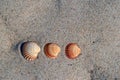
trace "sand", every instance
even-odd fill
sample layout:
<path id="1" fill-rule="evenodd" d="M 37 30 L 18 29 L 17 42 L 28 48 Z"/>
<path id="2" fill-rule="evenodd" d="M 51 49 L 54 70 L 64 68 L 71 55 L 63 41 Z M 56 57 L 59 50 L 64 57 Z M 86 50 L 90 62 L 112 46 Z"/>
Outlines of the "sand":
<path id="1" fill-rule="evenodd" d="M 0 57 L 0 80 L 120 80 L 120 0 L 0 0 Z M 19 52 L 18 45 L 24 41 L 37 41 L 42 50 L 36 60 L 31 62 L 27 61 L 23 58 Z M 51 42 L 58 43 L 61 48 L 61 52 L 57 59 L 50 59 L 45 56 L 43 49 L 45 44 Z M 78 43 L 82 51 L 82 55 L 77 58 L 73 60 L 68 59 L 65 55 L 65 46 L 71 42 Z"/>

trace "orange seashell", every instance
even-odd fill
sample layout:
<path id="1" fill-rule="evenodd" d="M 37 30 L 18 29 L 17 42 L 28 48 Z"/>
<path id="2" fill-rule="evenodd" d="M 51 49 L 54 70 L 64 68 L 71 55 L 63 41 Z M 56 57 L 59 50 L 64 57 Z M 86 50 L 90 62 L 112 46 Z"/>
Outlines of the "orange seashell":
<path id="1" fill-rule="evenodd" d="M 80 55 L 81 51 L 81 50 L 76 43 L 71 43 L 67 45 L 66 48 L 65 52 L 67 57 L 70 59 L 74 59 L 78 57 Z"/>
<path id="2" fill-rule="evenodd" d="M 40 51 L 41 50 L 37 43 L 32 41 L 27 41 L 29 42 L 24 42 L 21 46 L 21 52 L 24 58 L 29 61 L 35 60 L 37 58 L 38 54 Z"/>
<path id="3" fill-rule="evenodd" d="M 46 56 L 52 59 L 58 58 L 57 57 L 61 50 L 59 46 L 57 44 L 53 43 L 49 43 L 45 45 L 44 50 Z"/>

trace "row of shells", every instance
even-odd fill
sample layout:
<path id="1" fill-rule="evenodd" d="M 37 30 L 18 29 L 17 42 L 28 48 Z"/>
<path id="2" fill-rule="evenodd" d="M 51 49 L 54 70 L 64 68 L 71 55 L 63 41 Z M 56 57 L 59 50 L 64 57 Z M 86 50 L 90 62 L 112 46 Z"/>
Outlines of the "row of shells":
<path id="1" fill-rule="evenodd" d="M 36 42 L 32 41 L 28 41 L 23 43 L 22 43 L 20 47 L 20 50 L 22 55 L 26 60 L 31 61 L 35 60 L 40 52 L 41 50 L 39 46 Z M 58 44 L 54 43 L 49 43 L 45 45 L 44 48 L 44 52 L 47 57 L 53 59 L 57 58 L 61 50 L 61 49 Z M 70 59 L 74 59 L 77 58 L 80 54 L 81 53 L 81 49 L 79 47 L 76 43 L 70 43 L 66 46 L 65 51 L 66 56 Z"/>

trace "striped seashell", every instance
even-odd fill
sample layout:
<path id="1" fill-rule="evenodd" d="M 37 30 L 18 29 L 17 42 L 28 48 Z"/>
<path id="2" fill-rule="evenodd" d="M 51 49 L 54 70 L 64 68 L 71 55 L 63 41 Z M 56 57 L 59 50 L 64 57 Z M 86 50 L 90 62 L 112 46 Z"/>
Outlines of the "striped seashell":
<path id="1" fill-rule="evenodd" d="M 21 46 L 21 52 L 24 58 L 29 61 L 35 60 L 37 58 L 38 54 L 41 50 L 37 43 L 32 41 L 26 41 L 28 42 L 24 42 Z"/>

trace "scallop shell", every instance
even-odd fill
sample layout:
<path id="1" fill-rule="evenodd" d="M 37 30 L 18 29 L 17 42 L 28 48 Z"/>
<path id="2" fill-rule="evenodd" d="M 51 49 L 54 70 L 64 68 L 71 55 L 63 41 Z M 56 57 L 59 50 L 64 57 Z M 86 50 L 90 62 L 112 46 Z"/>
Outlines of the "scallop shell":
<path id="1" fill-rule="evenodd" d="M 61 50 L 59 46 L 57 44 L 53 43 L 49 43 L 45 45 L 44 50 L 46 56 L 52 59 L 58 58 L 57 57 Z"/>
<path id="2" fill-rule="evenodd" d="M 81 50 L 76 43 L 71 43 L 67 45 L 66 48 L 65 52 L 67 57 L 70 59 L 74 59 L 78 57 L 80 55 L 81 51 Z"/>
<path id="3" fill-rule="evenodd" d="M 37 58 L 38 54 L 40 51 L 41 50 L 37 43 L 32 41 L 27 41 L 29 42 L 24 42 L 21 46 L 21 52 L 24 58 L 29 61 L 35 60 Z"/>

